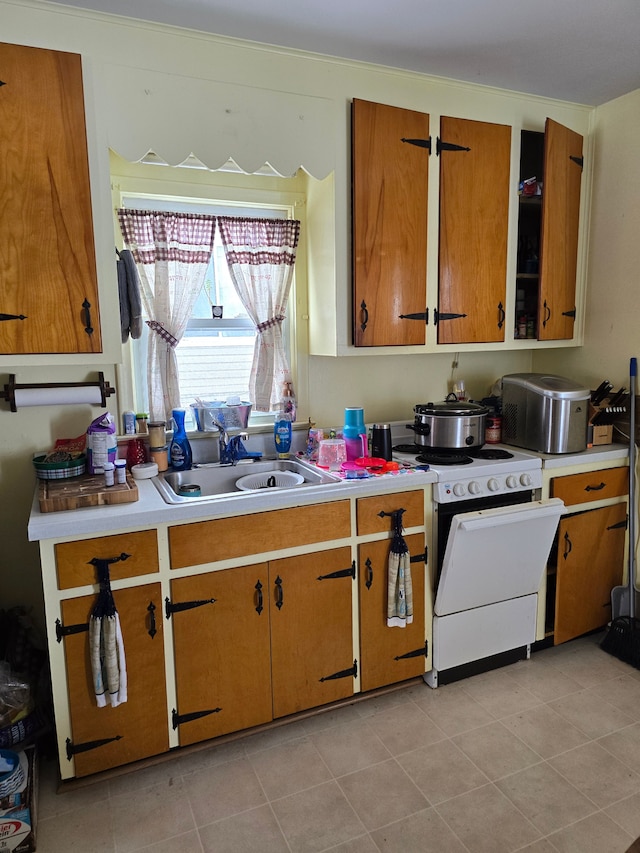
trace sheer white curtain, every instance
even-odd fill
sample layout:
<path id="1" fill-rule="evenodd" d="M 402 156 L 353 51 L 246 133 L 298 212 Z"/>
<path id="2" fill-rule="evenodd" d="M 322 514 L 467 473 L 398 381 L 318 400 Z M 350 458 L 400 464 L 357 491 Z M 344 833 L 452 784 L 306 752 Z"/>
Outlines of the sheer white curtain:
<path id="1" fill-rule="evenodd" d="M 180 406 L 179 375 L 175 348 L 184 334 L 196 299 L 202 287 L 213 248 L 216 217 L 202 214 L 120 209 L 117 214 L 126 246 L 131 252 L 138 266 L 141 282 L 142 300 L 150 329 L 147 370 L 150 416 L 152 420 L 169 419 L 173 408 Z"/>
<path id="2" fill-rule="evenodd" d="M 278 220 L 224 216 L 217 219 L 232 280 L 246 310 L 256 327 L 257 333 L 249 388 L 254 410 L 264 412 L 276 409 L 282 399 L 284 383 L 292 381 L 283 341 L 282 328 L 292 281 L 301 222 L 294 220 Z"/>

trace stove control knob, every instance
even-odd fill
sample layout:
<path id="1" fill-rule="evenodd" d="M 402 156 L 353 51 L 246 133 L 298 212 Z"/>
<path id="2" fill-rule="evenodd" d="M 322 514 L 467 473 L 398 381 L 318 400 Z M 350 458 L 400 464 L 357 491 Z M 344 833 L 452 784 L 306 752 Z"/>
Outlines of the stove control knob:
<path id="1" fill-rule="evenodd" d="M 466 490 L 463 484 L 457 483 L 459 484 L 455 484 L 453 488 L 453 492 L 455 496 L 460 497 L 464 496 Z"/>
<path id="2" fill-rule="evenodd" d="M 470 494 L 475 495 L 479 494 L 481 492 L 481 488 L 479 483 L 475 481 L 470 481 L 468 488 Z"/>
<path id="3" fill-rule="evenodd" d="M 522 486 L 528 487 L 532 485 L 532 479 L 530 475 L 526 473 L 520 475 L 520 482 Z"/>
<path id="4" fill-rule="evenodd" d="M 506 479 L 506 483 L 507 487 L 512 489 L 517 487 L 518 485 L 518 481 L 517 477 L 513 475 L 509 475 Z"/>
<path id="5" fill-rule="evenodd" d="M 497 479 L 493 478 L 490 478 L 487 484 L 490 491 L 495 492 L 499 491 L 500 487 L 500 483 Z"/>

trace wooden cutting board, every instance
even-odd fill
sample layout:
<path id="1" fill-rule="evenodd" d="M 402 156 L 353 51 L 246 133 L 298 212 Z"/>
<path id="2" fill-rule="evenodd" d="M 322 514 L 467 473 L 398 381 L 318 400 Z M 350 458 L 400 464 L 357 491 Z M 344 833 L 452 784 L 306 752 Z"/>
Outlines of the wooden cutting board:
<path id="1" fill-rule="evenodd" d="M 62 511 L 104 505 L 108 505 L 134 502 L 138 500 L 138 490 L 135 480 L 127 471 L 126 483 L 105 487 L 104 475 L 91 475 L 85 474 L 78 477 L 60 480 L 40 480 L 38 493 L 40 512 Z"/>

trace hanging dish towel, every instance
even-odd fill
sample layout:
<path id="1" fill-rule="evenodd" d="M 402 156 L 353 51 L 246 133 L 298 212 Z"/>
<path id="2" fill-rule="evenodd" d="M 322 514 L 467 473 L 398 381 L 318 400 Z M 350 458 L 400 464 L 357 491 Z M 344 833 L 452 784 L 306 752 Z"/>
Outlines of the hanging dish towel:
<path id="1" fill-rule="evenodd" d="M 130 250 L 123 249 L 119 251 L 116 249 L 117 257 L 117 275 L 120 309 L 121 337 L 122 343 L 126 343 L 130 334 L 132 339 L 140 339 L 142 332 L 142 309 L 139 277 L 135 261 Z"/>
<path id="2" fill-rule="evenodd" d="M 402 533 L 402 515 L 405 510 L 398 510 L 392 514 L 394 533 L 390 548 L 388 571 L 387 627 L 405 627 L 413 622 L 413 608 L 412 585 L 409 550 Z"/>
<path id="3" fill-rule="evenodd" d="M 105 707 L 108 701 L 113 708 L 127 701 L 127 677 L 123 638 L 119 619 L 110 585 L 109 564 L 119 559 L 105 560 L 95 558 L 89 562 L 96 566 L 100 590 L 89 621 L 89 637 L 90 657 L 97 707 Z"/>

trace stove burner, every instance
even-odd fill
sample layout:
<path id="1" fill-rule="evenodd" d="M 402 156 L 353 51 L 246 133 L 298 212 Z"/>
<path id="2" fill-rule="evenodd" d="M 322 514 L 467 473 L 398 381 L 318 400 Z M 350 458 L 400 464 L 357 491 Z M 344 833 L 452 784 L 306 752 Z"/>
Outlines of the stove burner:
<path id="1" fill-rule="evenodd" d="M 449 466 L 458 465 L 465 465 L 473 462 L 472 457 L 454 452 L 447 452 L 429 451 L 417 456 L 416 461 L 422 464 Z"/>
<path id="2" fill-rule="evenodd" d="M 513 458 L 514 454 L 500 448 L 492 448 L 484 447 L 482 448 L 474 449 L 472 448 L 467 451 L 473 458 L 487 460 L 497 460 Z"/>
<path id="3" fill-rule="evenodd" d="M 411 453 L 418 454 L 423 450 L 422 446 L 415 444 L 401 444 L 393 446 L 392 450 L 399 453 L 405 453 L 409 454 Z"/>

